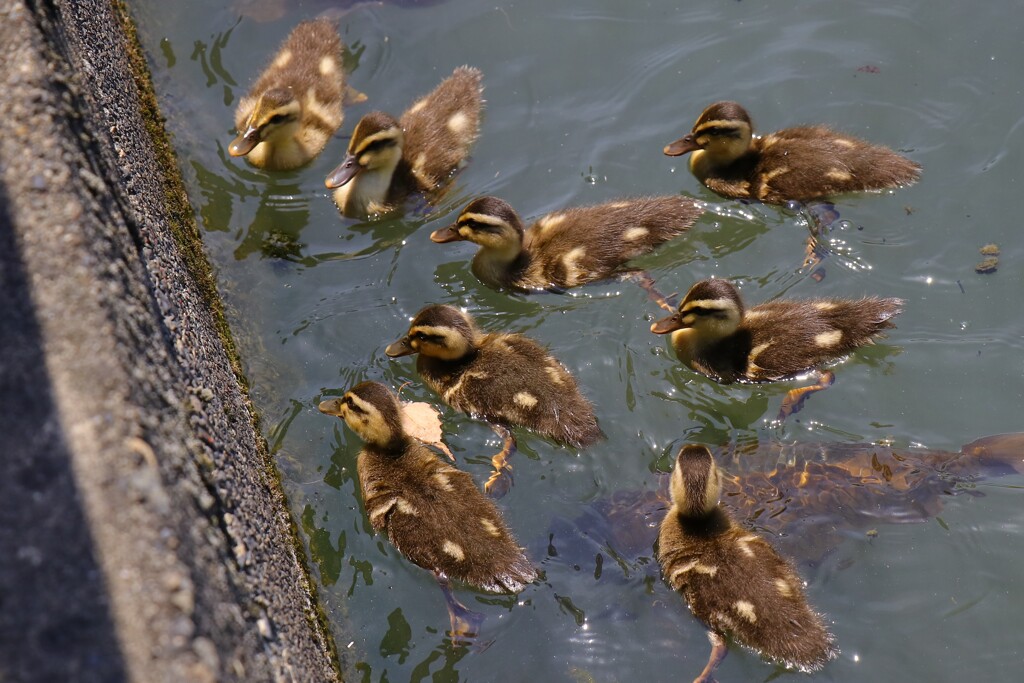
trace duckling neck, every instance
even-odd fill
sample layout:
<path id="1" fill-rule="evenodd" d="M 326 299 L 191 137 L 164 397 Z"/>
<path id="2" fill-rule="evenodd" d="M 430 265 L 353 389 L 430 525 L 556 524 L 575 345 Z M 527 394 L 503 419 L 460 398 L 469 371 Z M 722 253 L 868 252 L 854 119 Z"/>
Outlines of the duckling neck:
<path id="1" fill-rule="evenodd" d="M 481 249 L 473 259 L 472 268 L 474 275 L 483 282 L 493 287 L 509 287 L 514 286 L 528 268 L 531 262 L 530 256 L 522 247 L 521 243 L 517 243 L 505 248 L 490 247 Z"/>
<path id="2" fill-rule="evenodd" d="M 277 131 L 257 145 L 248 155 L 251 162 L 257 166 L 285 170 L 296 168 L 308 162 L 318 149 L 298 134 L 298 125 L 292 125 Z"/>
<path id="3" fill-rule="evenodd" d="M 718 505 L 707 514 L 698 516 L 684 515 L 678 505 L 674 505 L 668 514 L 674 515 L 682 528 L 688 536 L 699 537 L 714 537 L 726 532 L 734 525 L 729 515 Z"/>
<path id="4" fill-rule="evenodd" d="M 720 178 L 745 177 L 756 165 L 759 154 L 752 145 L 747 151 L 737 156 L 725 155 L 713 155 L 706 150 L 696 150 L 691 153 L 689 161 L 689 167 L 692 174 L 702 182 L 709 178 Z"/>
<path id="5" fill-rule="evenodd" d="M 693 361 L 699 356 L 706 345 L 701 343 L 700 337 L 693 328 L 684 328 L 671 333 L 671 342 L 679 360 L 688 365 L 692 365 Z"/>

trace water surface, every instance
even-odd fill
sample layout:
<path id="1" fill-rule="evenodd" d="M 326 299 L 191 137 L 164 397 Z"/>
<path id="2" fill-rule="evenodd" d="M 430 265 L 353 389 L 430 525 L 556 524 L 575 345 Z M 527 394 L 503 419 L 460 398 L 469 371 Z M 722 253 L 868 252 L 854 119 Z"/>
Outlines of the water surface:
<path id="1" fill-rule="evenodd" d="M 1020 430 L 1024 366 L 1024 254 L 1017 212 L 1024 122 L 1017 4 L 1008 0 L 962 7 L 908 1 L 841 4 L 819 0 L 785 4 L 759 1 L 701 3 L 526 0 L 501 6 L 471 1 L 355 5 L 340 21 L 350 52 L 351 84 L 370 99 L 349 109 L 341 131 L 315 163 L 294 173 L 264 173 L 228 156 L 234 106 L 293 25 L 326 9 L 327 3 L 284 3 L 256 13 L 253 2 L 139 1 L 134 8 L 187 182 L 260 410 L 351 680 L 689 680 L 706 662 L 708 641 L 681 601 L 652 573 L 653 552 L 618 560 L 606 550 L 600 575 L 593 570 L 601 539 L 549 552 L 550 529 L 573 529 L 590 504 L 625 489 L 653 489 L 680 442 L 881 442 L 954 450 L 978 436 Z M 404 387 L 403 397 L 435 402 L 408 359 L 390 360 L 382 352 L 423 305 L 439 302 L 466 306 L 486 328 L 525 332 L 542 342 L 575 373 L 596 408 L 608 440 L 581 454 L 520 431 L 516 486 L 500 507 L 546 577 L 515 598 L 460 591 L 463 601 L 488 616 L 478 651 L 451 646 L 444 603 L 430 576 L 371 533 L 356 496 L 355 459 L 361 445 L 340 423 L 316 412 L 317 401 L 366 378 Z M 496 193 L 530 217 L 565 206 L 634 195 L 682 192 L 709 202 L 712 209 L 688 234 L 640 261 L 669 293 L 710 275 L 736 278 L 752 303 L 776 296 L 900 296 L 908 302 L 889 338 L 836 367 L 837 382 L 781 428 L 771 421 L 789 384 L 722 387 L 683 369 L 648 325 L 661 312 L 633 285 L 613 283 L 587 288 L 572 296 L 513 297 L 484 287 L 469 272 L 472 244 L 435 245 L 427 238 L 473 196 Z M 940 516 L 920 524 L 879 524 L 877 537 L 854 532 L 823 558 L 798 558 L 812 603 L 827 616 L 843 652 L 816 680 L 1010 680 L 1019 675 L 1022 542 L 1021 476 L 978 482 L 979 496 L 946 496 Z M 901 150 L 925 167 L 920 184 L 897 192 L 841 198 L 820 283 L 802 265 L 807 225 L 802 213 L 725 201 L 701 187 L 680 160 L 662 156 L 661 147 L 686 131 L 706 104 L 721 98 L 744 102 L 762 131 L 818 121 Z M 485 73 L 486 115 L 472 161 L 436 210 L 368 223 L 340 219 L 321 180 L 340 159 L 355 121 L 372 107 L 398 113 L 464 62 Z M 487 426 L 444 408 L 446 439 L 462 465 L 482 483 L 497 442 Z M 718 671 L 720 681 L 767 680 L 777 669 L 736 648 Z M 991 241 L 1002 246 L 998 273 L 977 275 L 978 248 Z"/>

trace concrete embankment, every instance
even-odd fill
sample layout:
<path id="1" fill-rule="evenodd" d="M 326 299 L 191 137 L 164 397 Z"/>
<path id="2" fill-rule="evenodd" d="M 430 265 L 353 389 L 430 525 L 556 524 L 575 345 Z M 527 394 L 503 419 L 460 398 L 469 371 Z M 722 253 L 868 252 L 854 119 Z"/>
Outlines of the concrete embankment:
<path id="1" fill-rule="evenodd" d="M 332 641 L 320 617 L 274 467 L 259 436 L 193 220 L 124 8 L 107 0 L 0 0 L 0 129 L 0 550 L 0 681 L 337 681 Z"/>

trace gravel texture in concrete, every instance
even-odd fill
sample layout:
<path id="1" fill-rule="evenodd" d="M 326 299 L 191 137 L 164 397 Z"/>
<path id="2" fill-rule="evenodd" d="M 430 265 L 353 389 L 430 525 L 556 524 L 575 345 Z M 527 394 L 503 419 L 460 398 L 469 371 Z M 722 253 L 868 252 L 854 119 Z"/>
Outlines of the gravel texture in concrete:
<path id="1" fill-rule="evenodd" d="M 251 408 L 237 377 L 209 273 L 159 121 L 143 114 L 153 103 L 133 69 L 141 65 L 122 7 L 107 0 L 0 1 L 0 73 L 5 81 L 0 100 L 0 495 L 0 681 L 337 681 L 333 646 L 319 616 L 272 463 L 254 425 Z"/>

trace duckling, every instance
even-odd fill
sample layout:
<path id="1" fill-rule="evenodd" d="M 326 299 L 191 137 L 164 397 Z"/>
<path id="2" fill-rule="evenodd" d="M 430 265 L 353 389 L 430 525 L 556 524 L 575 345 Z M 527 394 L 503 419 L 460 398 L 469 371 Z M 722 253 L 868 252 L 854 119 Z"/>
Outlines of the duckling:
<path id="1" fill-rule="evenodd" d="M 676 196 L 663 196 L 619 200 L 593 206 L 571 208 L 546 215 L 526 229 L 517 213 L 507 202 L 495 197 L 484 197 L 473 201 L 463 210 L 454 224 L 431 233 L 431 240 L 438 243 L 468 240 L 482 247 L 473 258 L 472 271 L 483 282 L 492 287 L 523 291 L 570 288 L 616 275 L 627 261 L 652 251 L 662 243 L 686 231 L 702 213 L 692 199 Z"/>
<path id="2" fill-rule="evenodd" d="M 525 426 L 560 443 L 582 448 L 592 445 L 603 436 L 589 401 L 582 396 L 572 375 L 539 344 L 520 334 L 481 332 L 470 315 L 448 305 L 431 305 L 421 310 L 412 321 L 406 335 L 386 348 L 386 354 L 392 358 L 418 353 L 417 370 L 425 382 L 455 409 L 487 420 L 504 441 L 502 450 L 492 458 L 494 472 L 484 487 L 494 498 L 504 495 L 512 484 L 511 466 L 507 463 L 516 446 L 510 427 Z"/>
<path id="3" fill-rule="evenodd" d="M 735 285 L 723 279 L 707 279 L 692 285 L 676 313 L 652 324 L 651 331 L 656 334 L 672 333 L 672 345 L 683 363 L 721 383 L 740 381 L 767 382 L 786 379 L 841 357 L 861 346 L 872 343 L 883 329 L 894 327 L 893 318 L 902 311 L 903 300 L 896 298 L 774 300 L 746 309 Z"/>
<path id="4" fill-rule="evenodd" d="M 268 170 L 289 170 L 305 165 L 317 156 L 342 123 L 346 89 L 343 65 L 343 44 L 333 23 L 325 19 L 301 22 L 291 32 L 269 66 L 261 75 L 248 94 L 239 101 L 234 124 L 239 133 L 227 150 L 232 157 L 245 156 L 248 162 L 257 167 Z M 349 96 L 356 100 L 364 96 L 349 90 Z"/>
<path id="5" fill-rule="evenodd" d="M 350 217 L 364 217 L 393 210 L 409 195 L 415 192 L 436 193 L 461 165 L 478 135 L 482 100 L 481 72 L 474 68 L 462 65 L 430 93 L 416 102 L 398 120 L 383 112 L 372 112 L 363 117 L 355 128 L 344 160 L 325 180 L 325 186 L 334 190 L 334 199 L 343 214 Z"/>
<path id="6" fill-rule="evenodd" d="M 477 633 L 483 616 L 472 612 L 455 599 L 448 582 L 453 579 L 491 592 L 516 593 L 537 579 L 537 573 L 510 532 L 496 506 L 479 491 L 470 475 L 440 460 L 431 450 L 403 432 L 399 402 L 391 391 L 378 382 L 365 382 L 355 385 L 340 398 L 319 403 L 320 412 L 340 417 L 366 443 L 356 462 L 363 502 L 373 530 L 386 534 L 391 543 L 411 562 L 433 573 L 445 594 L 454 636 L 469 637 Z"/>
<path id="7" fill-rule="evenodd" d="M 761 537 L 735 525 L 719 504 L 723 479 L 709 450 L 704 445 L 684 445 L 678 453 L 670 484 L 672 505 L 661 524 L 657 552 L 663 575 L 672 588 L 682 593 L 692 613 L 708 627 L 712 650 L 707 665 L 693 683 L 712 682 L 713 672 L 727 654 L 726 637 L 731 638 L 771 660 L 806 673 L 818 670 L 838 653 L 821 617 L 810 608 L 803 591 L 802 582 L 791 563 L 782 557 Z"/>
<path id="8" fill-rule="evenodd" d="M 709 189 L 725 197 L 781 204 L 793 200 L 802 202 L 841 193 L 887 189 L 913 184 L 920 175 L 921 166 L 883 146 L 875 145 L 821 126 L 805 126 L 786 129 L 760 137 L 753 136 L 753 124 L 746 110 L 736 102 L 713 103 L 700 115 L 690 133 L 665 147 L 664 155 L 677 156 L 692 152 L 689 164 L 691 172 Z"/>

